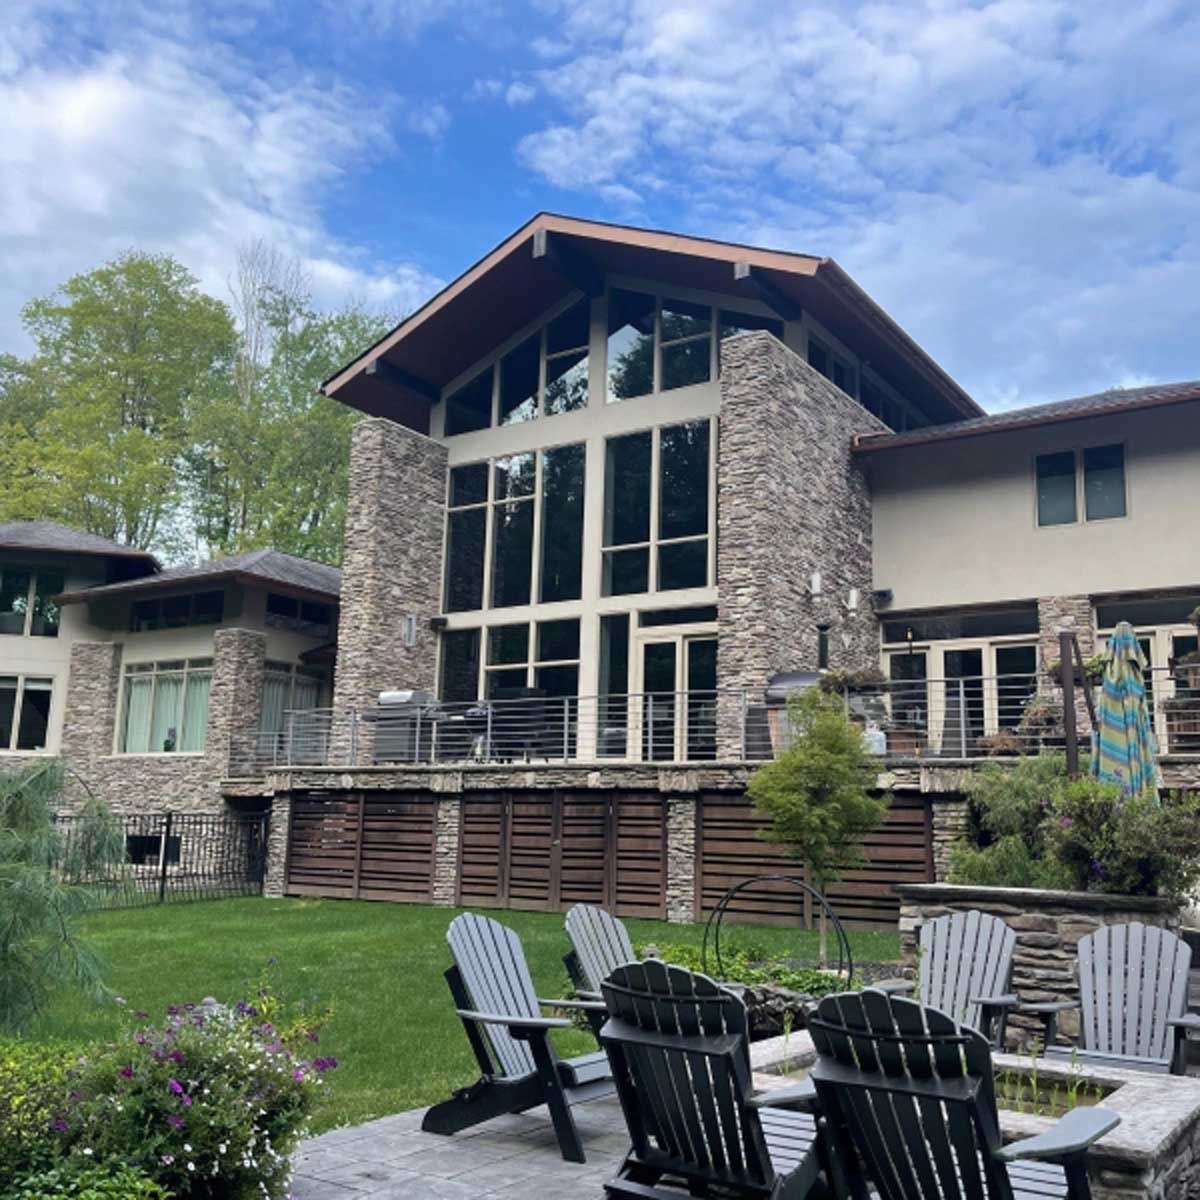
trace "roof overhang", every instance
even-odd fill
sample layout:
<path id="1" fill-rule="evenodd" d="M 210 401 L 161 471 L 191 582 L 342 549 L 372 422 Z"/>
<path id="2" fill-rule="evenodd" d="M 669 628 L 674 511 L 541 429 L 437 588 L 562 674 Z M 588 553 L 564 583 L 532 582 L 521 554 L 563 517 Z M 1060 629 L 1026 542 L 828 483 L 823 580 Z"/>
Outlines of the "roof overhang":
<path id="1" fill-rule="evenodd" d="M 1176 386 L 1174 390 L 1155 393 L 1150 389 L 1139 389 L 1138 393 L 1123 399 L 1119 392 L 1114 392 L 1112 402 L 1077 408 L 1061 407 L 1056 410 L 1035 409 L 1024 415 L 1017 409 L 1011 415 L 1003 414 L 984 424 L 950 425 L 895 434 L 856 434 L 853 439 L 852 454 L 863 456 L 894 450 L 974 438 L 989 437 L 1032 428 L 1076 422 L 1200 401 L 1200 384 L 1189 390 Z"/>
<path id="2" fill-rule="evenodd" d="M 58 545 L 35 545 L 25 541 L 10 541 L 0 538 L 0 551 L 8 551 L 55 555 L 62 557 L 79 557 L 137 561 L 145 563 L 154 571 L 161 569 L 158 560 L 152 553 L 131 548 L 116 547 L 111 549 L 88 547 L 66 547 Z"/>
<path id="3" fill-rule="evenodd" d="M 55 601 L 64 605 L 111 597 L 140 596 L 147 593 L 168 592 L 174 590 L 193 590 L 198 587 L 209 587 L 217 584 L 234 583 L 324 603 L 339 603 L 339 593 L 301 587 L 294 584 L 243 571 L 232 570 L 185 576 L 150 576 L 143 579 L 67 592 L 54 597 Z"/>
<path id="4" fill-rule="evenodd" d="M 806 310 L 833 334 L 859 349 L 871 366 L 935 421 L 957 420 L 983 412 L 965 392 L 831 259 L 540 213 L 321 386 L 322 393 L 372 415 L 383 416 L 427 434 L 430 409 L 446 384 L 572 293 L 600 294 L 609 276 L 618 275 L 728 296 L 731 305 L 753 298 L 789 320 Z"/>

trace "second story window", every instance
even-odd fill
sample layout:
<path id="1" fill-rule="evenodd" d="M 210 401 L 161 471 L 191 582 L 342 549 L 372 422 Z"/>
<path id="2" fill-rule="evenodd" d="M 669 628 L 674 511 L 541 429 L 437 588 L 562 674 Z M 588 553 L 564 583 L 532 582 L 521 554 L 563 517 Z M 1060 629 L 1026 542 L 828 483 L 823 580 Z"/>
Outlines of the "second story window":
<path id="1" fill-rule="evenodd" d="M 1087 522 L 1124 517 L 1127 513 L 1124 446 L 1117 444 L 1085 448 L 1079 455 L 1073 450 L 1038 455 L 1035 464 L 1036 480 L 1037 524 L 1042 527 L 1077 523 L 1081 509 Z"/>
<path id="2" fill-rule="evenodd" d="M 266 599 L 265 624 L 272 627 L 296 632 L 315 638 L 329 638 L 332 634 L 334 617 L 332 605 L 269 592 Z"/>
<path id="3" fill-rule="evenodd" d="M 448 613 L 577 599 L 582 595 L 582 553 L 585 476 L 585 447 L 581 442 L 450 469 L 443 607 Z"/>
<path id="4" fill-rule="evenodd" d="M 608 596 L 704 587 L 709 584 L 711 423 L 706 420 L 611 438 L 607 443 L 604 515 L 602 592 Z"/>
<path id="5" fill-rule="evenodd" d="M 205 750 L 212 671 L 212 659 L 181 660 L 128 664 L 125 671 L 120 749 L 121 753 L 199 753 Z"/>
<path id="6" fill-rule="evenodd" d="M 30 676 L 0 675 L 0 750 L 39 751 L 46 749 L 48 735 L 53 683 L 52 679 Z"/>
<path id="7" fill-rule="evenodd" d="M 219 590 L 206 592 L 153 598 L 137 601 L 132 606 L 130 628 L 131 632 L 146 632 L 155 630 L 219 624 L 224 616 L 224 592 Z"/>
<path id="8" fill-rule="evenodd" d="M 0 570 L 0 635 L 44 637 L 58 637 L 60 610 L 52 598 L 64 590 L 64 576 L 60 573 L 7 567 Z"/>

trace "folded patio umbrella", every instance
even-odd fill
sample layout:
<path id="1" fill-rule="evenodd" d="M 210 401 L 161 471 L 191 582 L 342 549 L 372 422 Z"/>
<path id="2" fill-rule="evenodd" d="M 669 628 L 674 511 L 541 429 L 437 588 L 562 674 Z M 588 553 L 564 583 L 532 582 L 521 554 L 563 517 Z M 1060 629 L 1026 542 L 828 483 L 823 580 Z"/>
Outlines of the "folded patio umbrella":
<path id="1" fill-rule="evenodd" d="M 1109 640 L 1104 674 L 1097 714 L 1098 728 L 1093 735 L 1092 774 L 1102 781 L 1119 784 L 1125 796 L 1132 796 L 1158 784 L 1155 738 L 1151 726 L 1145 686 L 1146 661 L 1131 624 L 1120 622 Z"/>

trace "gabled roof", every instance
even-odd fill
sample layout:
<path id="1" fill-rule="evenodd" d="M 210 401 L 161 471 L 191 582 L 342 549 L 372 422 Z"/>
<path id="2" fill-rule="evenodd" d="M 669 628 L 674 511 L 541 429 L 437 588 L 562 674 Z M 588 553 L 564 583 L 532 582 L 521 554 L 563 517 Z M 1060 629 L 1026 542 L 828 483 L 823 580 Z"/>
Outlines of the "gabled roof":
<path id="1" fill-rule="evenodd" d="M 869 454 L 891 449 L 1001 433 L 1026 428 L 1196 401 L 1200 400 L 1200 381 L 1182 382 L 1108 391 L 961 421 L 951 425 L 925 428 L 905 433 L 858 435 L 853 449 L 856 454 Z"/>
<path id="2" fill-rule="evenodd" d="M 44 520 L 0 522 L 0 547 L 37 551 L 143 560 L 151 571 L 157 569 L 158 561 L 151 553 L 55 522 Z"/>
<path id="3" fill-rule="evenodd" d="M 428 433 L 430 408 L 446 385 L 573 291 L 598 296 L 610 275 L 645 277 L 663 286 L 692 288 L 729 297 L 731 308 L 740 300 L 765 301 L 779 313 L 810 311 L 819 323 L 860 352 L 875 368 L 935 422 L 978 416 L 983 410 L 831 259 L 580 219 L 540 212 L 321 386 L 324 393 L 358 409 Z"/>
<path id="4" fill-rule="evenodd" d="M 205 584 L 230 580 L 261 586 L 273 586 L 282 591 L 325 599 L 336 599 L 340 596 L 341 572 L 338 568 L 272 549 L 262 549 L 211 560 L 192 566 L 170 568 L 152 576 L 65 593 L 57 598 L 63 603 L 76 603 L 100 597 L 157 591 L 192 583 Z"/>

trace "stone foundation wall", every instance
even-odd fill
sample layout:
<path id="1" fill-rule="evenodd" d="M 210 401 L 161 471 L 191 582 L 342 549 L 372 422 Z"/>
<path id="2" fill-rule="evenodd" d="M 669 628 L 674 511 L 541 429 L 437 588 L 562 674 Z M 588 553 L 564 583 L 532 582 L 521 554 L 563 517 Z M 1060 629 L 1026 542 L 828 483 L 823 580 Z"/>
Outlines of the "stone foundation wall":
<path id="1" fill-rule="evenodd" d="M 461 833 L 461 799 L 457 796 L 441 798 L 437 804 L 435 843 L 435 860 L 432 895 L 433 904 L 443 906 L 452 906 L 456 903 L 459 869 L 459 857 Z"/>
<path id="2" fill-rule="evenodd" d="M 900 933 L 905 970 L 915 973 L 918 932 L 922 923 L 950 913 L 979 910 L 1002 918 L 1017 934 L 1011 989 L 1026 1003 L 1073 999 L 1078 995 L 1075 973 L 1079 939 L 1103 926 L 1136 921 L 1177 931 L 1181 923 L 1179 906 L 1159 898 L 1018 889 L 936 885 L 899 885 L 896 890 L 901 899 Z M 1012 1014 L 1008 1024 L 1009 1045 L 1015 1047 L 1043 1030 L 1041 1018 Z M 1058 1027 L 1063 1038 L 1074 1043 L 1079 1033 L 1077 1011 L 1061 1013 Z"/>
<path id="3" fill-rule="evenodd" d="M 697 798 L 680 796 L 671 799 L 668 806 L 666 904 L 668 922 L 689 923 L 703 919 L 697 905 L 696 887 L 697 881 Z"/>
<path id="4" fill-rule="evenodd" d="M 966 838 L 968 823 L 968 804 L 966 800 L 958 797 L 947 796 L 938 798 L 932 805 L 932 850 L 935 882 L 942 883 L 948 881 L 951 852 L 955 845 Z"/>
<path id="5" fill-rule="evenodd" d="M 290 829 L 292 804 L 289 796 L 284 795 L 273 798 L 269 822 L 263 895 L 270 898 L 281 898 L 285 893 L 286 875 L 287 846 Z"/>

